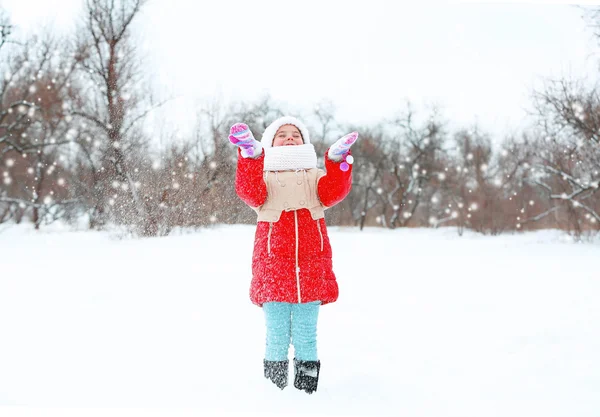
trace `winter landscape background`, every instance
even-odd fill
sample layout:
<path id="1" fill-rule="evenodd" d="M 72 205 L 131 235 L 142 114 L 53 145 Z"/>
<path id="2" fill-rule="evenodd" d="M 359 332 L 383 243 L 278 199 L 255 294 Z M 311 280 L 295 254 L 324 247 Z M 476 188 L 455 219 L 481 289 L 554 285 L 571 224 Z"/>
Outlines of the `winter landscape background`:
<path id="1" fill-rule="evenodd" d="M 52 2 L 30 3 L 46 9 L 48 19 L 29 17 L 23 2 L 7 2 L 1 18 L 2 78 L 0 82 L 0 222 L 32 222 L 38 229 L 59 220 L 73 223 L 85 218 L 93 231 L 114 223 L 125 226 L 136 236 L 165 236 L 178 227 L 202 227 L 212 224 L 253 224 L 255 215 L 235 196 L 232 179 L 235 173 L 235 151 L 227 138 L 230 125 L 244 120 L 258 138 L 273 119 L 291 113 L 307 123 L 319 157 L 342 134 L 358 130 L 352 194 L 329 213 L 329 224 L 394 228 L 453 226 L 486 234 L 556 228 L 581 236 L 596 233 L 600 227 L 600 149 L 597 83 L 599 14 L 597 8 L 551 5 L 435 4 L 434 14 L 428 6 L 398 8 L 398 18 L 391 21 L 384 1 L 366 7 L 305 4 L 307 8 L 282 10 L 315 30 L 303 31 L 280 23 L 271 0 L 248 5 L 233 1 L 211 9 L 200 4 L 139 0 L 68 0 L 64 14 Z M 247 40 L 264 52 L 244 47 L 229 10 L 236 11 L 253 28 Z M 363 30 L 350 22 L 363 18 Z M 286 45 L 298 46 L 291 58 Z M 11 21 L 11 10 L 22 27 Z M 211 33 L 223 33 L 213 41 Z"/>
<path id="2" fill-rule="evenodd" d="M 335 2 L 303 2 L 300 8 L 269 1 L 224 1 L 214 5 L 180 0 L 0 0 L 0 416 L 162 416 L 233 415 L 598 416 L 600 412 L 600 307 L 600 268 L 600 96 L 597 91 L 599 8 L 541 4 L 430 4 L 392 8 L 389 2 L 373 1 L 366 6 Z M 262 377 L 264 334 L 262 311 L 248 301 L 255 214 L 234 195 L 235 149 L 226 138 L 231 124 L 248 122 L 257 139 L 272 119 L 291 113 L 306 122 L 320 158 L 338 137 L 356 129 L 352 193 L 326 214 L 340 289 L 340 301 L 322 309 L 319 325 L 319 355 L 323 363 L 318 393 L 309 396 L 290 387 L 281 392 Z"/>

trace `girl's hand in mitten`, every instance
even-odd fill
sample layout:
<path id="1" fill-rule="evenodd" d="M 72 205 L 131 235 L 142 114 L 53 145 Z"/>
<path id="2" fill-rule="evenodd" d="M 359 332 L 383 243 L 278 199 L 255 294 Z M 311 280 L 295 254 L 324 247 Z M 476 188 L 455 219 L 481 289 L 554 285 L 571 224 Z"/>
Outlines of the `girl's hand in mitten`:
<path id="1" fill-rule="evenodd" d="M 349 153 L 350 147 L 355 143 L 358 138 L 358 132 L 351 132 L 338 140 L 330 147 L 327 155 L 330 160 L 338 162 L 343 161 L 340 165 L 340 170 L 347 171 L 349 168 L 349 164 L 352 164 L 353 160 L 352 156 Z"/>
<path id="2" fill-rule="evenodd" d="M 247 125 L 243 123 L 235 123 L 230 129 L 229 139 L 231 143 L 241 148 L 241 153 L 244 158 L 255 158 L 261 155 L 263 149 L 260 142 L 256 141 L 252 133 Z"/>

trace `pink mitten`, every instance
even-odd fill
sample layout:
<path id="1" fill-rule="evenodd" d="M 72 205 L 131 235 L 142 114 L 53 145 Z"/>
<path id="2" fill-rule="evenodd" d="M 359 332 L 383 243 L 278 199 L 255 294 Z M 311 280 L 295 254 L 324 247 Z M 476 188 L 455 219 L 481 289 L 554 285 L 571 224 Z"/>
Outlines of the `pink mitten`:
<path id="1" fill-rule="evenodd" d="M 347 171 L 349 168 L 349 164 L 353 164 L 353 159 L 351 155 L 348 155 L 351 146 L 355 143 L 358 138 L 358 132 L 351 132 L 338 140 L 331 146 L 328 152 L 328 157 L 330 160 L 338 162 L 343 160 L 342 164 L 340 164 L 340 169 L 343 171 Z"/>
<path id="2" fill-rule="evenodd" d="M 256 141 L 252 133 L 247 125 L 243 123 L 235 123 L 230 129 L 229 141 L 235 145 L 240 147 L 242 156 L 246 158 L 250 157 L 253 158 L 258 157 L 262 152 L 262 146 L 260 142 Z"/>

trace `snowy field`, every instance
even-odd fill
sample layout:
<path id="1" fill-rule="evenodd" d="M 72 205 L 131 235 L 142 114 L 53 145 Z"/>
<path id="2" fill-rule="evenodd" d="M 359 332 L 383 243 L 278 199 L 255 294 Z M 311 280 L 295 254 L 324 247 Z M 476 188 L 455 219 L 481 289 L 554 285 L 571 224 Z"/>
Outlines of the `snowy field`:
<path id="1" fill-rule="evenodd" d="M 121 241 L 104 233 L 47 231 L 35 234 L 29 226 L 5 228 L 0 233 L 0 417 L 170 416 L 257 415 L 464 417 L 600 417 L 600 242 L 574 243 L 559 232 L 550 231 L 492 238 L 472 234 L 459 238 L 453 230 L 380 230 L 330 229 L 336 275 L 340 286 L 340 301 L 321 308 L 318 345 L 322 366 L 318 392 L 310 396 L 289 386 L 283 392 L 263 378 L 264 329 L 262 311 L 248 301 L 253 226 L 226 226 L 163 238 Z M 228 255 L 234 245 L 242 255 L 236 258 Z"/>

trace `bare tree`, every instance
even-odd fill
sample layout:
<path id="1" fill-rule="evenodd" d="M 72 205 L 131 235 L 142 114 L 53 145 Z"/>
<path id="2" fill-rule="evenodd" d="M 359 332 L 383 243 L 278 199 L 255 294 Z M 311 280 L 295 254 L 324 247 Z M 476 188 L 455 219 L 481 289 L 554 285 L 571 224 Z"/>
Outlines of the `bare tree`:
<path id="1" fill-rule="evenodd" d="M 371 207 L 377 208 L 376 222 L 385 227 L 394 228 L 421 224 L 423 215 L 428 217 L 429 207 L 427 203 L 423 204 L 424 197 L 434 193 L 430 186 L 437 172 L 441 169 L 441 163 L 444 152 L 445 132 L 435 110 L 424 122 L 416 122 L 414 112 L 409 104 L 406 113 L 385 124 L 375 142 L 379 150 L 375 154 L 366 152 L 371 157 L 376 154 L 377 163 L 371 166 L 370 185 L 359 192 L 365 197 L 361 213 L 363 218 Z M 363 148 L 359 148 L 358 165 L 364 156 Z M 365 181 L 362 176 L 358 182 Z M 360 169 L 357 174 L 362 175 Z"/>
<path id="2" fill-rule="evenodd" d="M 62 217 L 66 205 L 72 204 L 74 200 L 67 198 L 64 188 L 60 193 L 57 184 L 52 182 L 51 174 L 57 175 L 59 149 L 71 142 L 65 133 L 72 127 L 64 116 L 62 105 L 69 94 L 73 94 L 70 82 L 76 63 L 76 57 L 64 48 L 58 48 L 64 43 L 47 34 L 35 36 L 23 42 L 14 42 L 14 48 L 7 52 L 3 67 L 5 76 L 0 83 L 0 163 L 5 169 L 0 187 L 0 211 L 3 219 L 12 218 L 18 222 L 29 211 L 37 229 L 43 220 L 49 221 Z M 1 35 L 0 48 L 10 43 L 10 24 L 5 20 L 0 23 Z"/>
<path id="3" fill-rule="evenodd" d="M 82 118 L 93 124 L 99 152 L 84 151 L 93 171 L 94 213 L 97 217 L 93 224 L 100 227 L 106 220 L 105 212 L 110 208 L 117 216 L 115 220 L 135 225 L 141 235 L 153 235 L 157 233 L 156 226 L 149 218 L 145 204 L 138 190 L 141 182 L 132 168 L 135 159 L 143 159 L 144 137 L 138 132 L 139 124 L 158 104 L 153 103 L 150 87 L 141 68 L 141 61 L 132 37 L 132 23 L 139 14 L 147 0 L 86 0 L 84 22 L 78 33 L 77 45 L 84 58 L 82 62 L 81 82 L 85 89 L 86 100 L 82 101 L 80 108 L 73 108 L 73 114 Z M 113 193 L 117 194 L 119 204 L 110 205 Z M 94 158 L 95 153 L 99 153 L 99 161 Z"/>
<path id="4" fill-rule="evenodd" d="M 598 192 L 600 180 L 600 137 L 598 133 L 600 126 L 600 97 L 596 87 L 585 88 L 581 82 L 560 80 L 549 81 L 543 90 L 534 92 L 535 105 L 543 137 L 537 142 L 538 148 L 533 168 L 538 172 L 529 178 L 529 182 L 538 186 L 554 204 L 534 219 L 539 220 L 550 214 L 555 214 L 557 221 L 561 213 L 566 216 L 567 227 L 578 235 L 589 229 L 600 230 L 600 196 Z"/>

